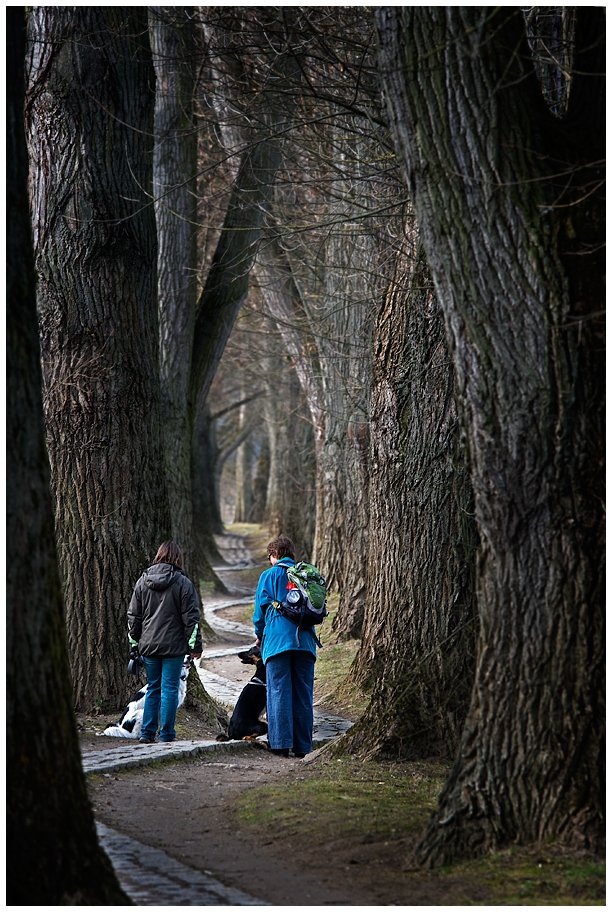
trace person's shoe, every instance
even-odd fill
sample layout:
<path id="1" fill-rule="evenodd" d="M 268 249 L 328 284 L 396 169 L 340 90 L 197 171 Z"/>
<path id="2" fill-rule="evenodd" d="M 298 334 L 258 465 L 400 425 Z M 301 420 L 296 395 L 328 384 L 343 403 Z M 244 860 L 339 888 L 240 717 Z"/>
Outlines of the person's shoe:
<path id="1" fill-rule="evenodd" d="M 302 753 L 294 752 L 294 757 L 298 759 L 303 759 L 306 755 L 306 753 Z"/>
<path id="2" fill-rule="evenodd" d="M 176 737 L 172 737 L 170 738 L 166 738 L 164 739 L 160 738 L 160 742 L 166 743 L 175 741 L 176 739 Z"/>
<path id="3" fill-rule="evenodd" d="M 289 749 L 287 748 L 277 748 L 279 749 L 272 748 L 271 750 L 275 755 L 286 758 L 289 758 Z"/>
<path id="4" fill-rule="evenodd" d="M 139 738 L 139 742 L 145 744 L 150 744 L 155 742 L 155 737 L 152 737 L 147 735 L 143 735 Z"/>

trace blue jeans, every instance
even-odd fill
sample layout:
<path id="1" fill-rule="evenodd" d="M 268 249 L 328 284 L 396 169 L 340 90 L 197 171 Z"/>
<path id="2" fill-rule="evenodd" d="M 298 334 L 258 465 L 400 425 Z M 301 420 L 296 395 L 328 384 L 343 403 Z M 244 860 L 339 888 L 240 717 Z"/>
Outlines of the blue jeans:
<path id="1" fill-rule="evenodd" d="M 266 664 L 268 739 L 271 748 L 293 748 L 296 753 L 308 754 L 312 747 L 313 711 L 314 655 L 308 651 L 289 650 L 270 657 Z"/>
<path id="2" fill-rule="evenodd" d="M 161 718 L 160 741 L 169 741 L 175 738 L 175 720 L 178 703 L 178 693 L 184 654 L 179 656 L 159 658 L 155 657 L 143 657 L 147 676 L 148 685 L 145 700 L 141 736 L 155 738 L 161 711 Z"/>

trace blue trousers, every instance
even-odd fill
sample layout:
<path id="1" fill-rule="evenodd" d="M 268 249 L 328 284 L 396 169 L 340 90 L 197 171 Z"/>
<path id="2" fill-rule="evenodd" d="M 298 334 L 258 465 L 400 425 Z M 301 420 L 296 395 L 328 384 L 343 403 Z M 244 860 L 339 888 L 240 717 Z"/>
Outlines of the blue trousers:
<path id="1" fill-rule="evenodd" d="M 143 657 L 147 676 L 148 687 L 145 699 L 141 736 L 155 737 L 161 712 L 160 741 L 169 741 L 175 738 L 175 720 L 178 703 L 178 693 L 184 654 L 174 657 Z"/>
<path id="2" fill-rule="evenodd" d="M 310 753 L 312 746 L 313 711 L 314 655 L 307 651 L 288 650 L 268 658 L 266 665 L 268 737 L 270 748 L 293 748 L 296 753 Z"/>

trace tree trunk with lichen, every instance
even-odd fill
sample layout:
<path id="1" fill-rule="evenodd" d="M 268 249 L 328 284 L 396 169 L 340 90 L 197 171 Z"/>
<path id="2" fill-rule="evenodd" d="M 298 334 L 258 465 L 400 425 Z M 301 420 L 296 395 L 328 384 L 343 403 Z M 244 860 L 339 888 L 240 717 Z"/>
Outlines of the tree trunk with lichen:
<path id="1" fill-rule="evenodd" d="M 474 680 L 476 620 L 474 579 L 477 533 L 472 514 L 472 493 L 461 445 L 452 366 L 444 335 L 443 322 L 422 248 L 398 259 L 396 277 L 378 317 L 375 332 L 371 423 L 370 556 L 363 639 L 352 668 L 352 678 L 372 695 L 368 710 L 339 744 L 338 751 L 381 757 L 450 757 L 457 750 Z"/>
<path id="2" fill-rule="evenodd" d="M 604 206 L 602 194 L 604 143 L 604 12 L 598 8 L 578 8 L 574 71 L 566 116 L 558 120 L 547 110 L 533 69 L 520 10 L 482 7 L 385 7 L 377 10 L 383 78 L 393 129 L 445 321 L 462 404 L 481 543 L 477 589 L 481 628 L 472 701 L 454 767 L 415 859 L 433 866 L 509 843 L 552 839 L 597 850 L 603 834 L 604 796 L 604 481 L 604 337 L 601 317 L 604 307 Z"/>

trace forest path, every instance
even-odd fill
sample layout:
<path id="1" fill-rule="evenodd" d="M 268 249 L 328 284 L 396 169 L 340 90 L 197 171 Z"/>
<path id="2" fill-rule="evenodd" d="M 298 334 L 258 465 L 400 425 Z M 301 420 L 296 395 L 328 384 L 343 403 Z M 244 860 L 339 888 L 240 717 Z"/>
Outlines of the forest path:
<path id="1" fill-rule="evenodd" d="M 102 846 L 107 850 L 124 888 L 137 905 L 168 906 L 286 905 L 291 906 L 423 906 L 483 903 L 489 895 L 480 887 L 458 877 L 445 878 L 429 872 L 414 873 L 406 869 L 407 851 L 414 837 L 390 833 L 378 838 L 377 827 L 345 814 L 334 822 L 324 816 L 320 827 L 313 823 L 323 802 L 343 804 L 349 779 L 334 787 L 334 762 L 317 750 L 304 759 L 279 758 L 258 742 L 208 743 L 199 748 L 200 756 L 170 760 L 171 746 L 166 747 L 166 763 L 109 771 L 87 778 Z M 235 650 L 254 642 L 247 605 L 263 566 L 246 564 L 244 554 L 238 565 L 227 565 L 220 570 L 231 593 L 205 600 L 214 620 L 227 622 L 205 646 L 204 672 L 217 674 L 240 687 L 240 676 L 251 677 L 252 670 L 235 659 Z M 353 759 L 352 783 L 360 779 L 373 798 L 376 821 L 379 811 L 372 787 L 385 773 L 382 767 L 371 771 L 358 759 Z M 251 805 L 251 826 L 241 816 L 236 804 Z M 240 556 L 242 545 L 233 539 L 232 554 Z M 125 747 L 135 755 L 141 754 L 134 744 Z M 160 747 L 142 745 L 145 751 Z"/>
<path id="2" fill-rule="evenodd" d="M 247 790 L 292 779 L 305 780 L 305 760 L 278 758 L 262 745 L 240 742 L 200 746 L 203 754 L 187 764 L 177 757 L 175 762 L 105 772 L 89 785 L 101 842 L 112 860 L 123 887 L 137 905 L 340 905 L 364 903 L 364 894 L 356 891 L 351 879 L 338 879 L 332 868 L 315 877 L 287 856 L 286 850 L 263 833 L 240 828 L 231 810 L 233 799 Z M 203 598 L 204 613 L 215 632 L 215 642 L 205 645 L 199 673 L 208 692 L 231 706 L 254 670 L 237 660 L 236 652 L 254 643 L 254 629 L 245 623 L 245 606 L 252 603 L 258 576 L 266 566 L 255 563 L 242 535 L 218 542 L 228 563 L 216 570 L 229 590 L 228 596 Z M 329 740 L 348 727 L 350 722 L 318 708 L 314 727 L 315 745 Z M 160 754 L 160 745 L 143 747 Z M 124 748 L 134 753 L 132 742 Z"/>

